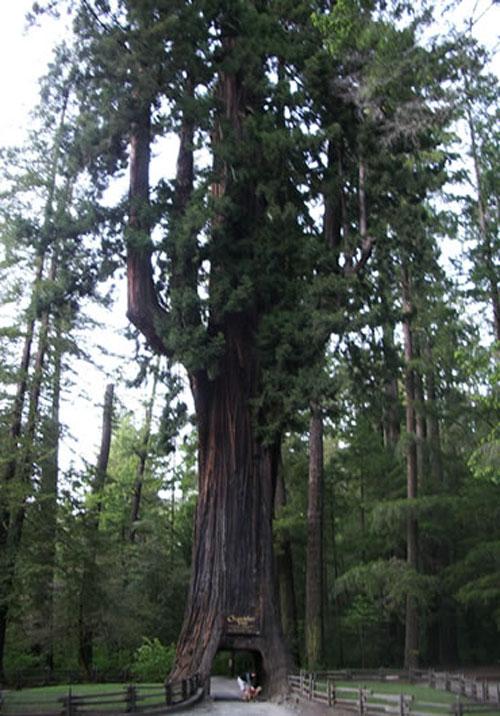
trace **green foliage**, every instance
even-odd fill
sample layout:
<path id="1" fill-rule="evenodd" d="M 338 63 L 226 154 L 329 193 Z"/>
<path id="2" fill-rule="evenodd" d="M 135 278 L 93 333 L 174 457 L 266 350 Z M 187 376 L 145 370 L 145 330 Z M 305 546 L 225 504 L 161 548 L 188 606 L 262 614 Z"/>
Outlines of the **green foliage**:
<path id="1" fill-rule="evenodd" d="M 135 652 L 132 663 L 132 673 L 138 681 L 147 682 L 159 682 L 164 681 L 172 666 L 175 653 L 175 645 L 164 646 L 157 638 L 153 639 L 144 638 L 142 643 Z"/>
<path id="2" fill-rule="evenodd" d="M 421 606 L 426 606 L 433 598 L 437 585 L 436 578 L 419 574 L 401 560 L 393 558 L 387 561 L 381 560 L 354 567 L 342 575 L 336 582 L 336 591 L 338 595 L 361 594 L 375 602 L 380 610 L 388 614 L 392 612 L 402 616 L 404 613 L 407 595 L 412 595 Z"/>
<path id="3" fill-rule="evenodd" d="M 378 609 L 378 605 L 364 595 L 356 595 L 350 604 L 343 619 L 343 623 L 346 628 L 356 633 L 361 629 L 375 625 L 379 623 L 382 617 L 382 612 Z"/>
<path id="4" fill-rule="evenodd" d="M 473 661 L 479 653 L 499 659 L 498 366 L 494 350 L 481 347 L 478 317 L 468 318 L 464 306 L 490 301 L 498 243 L 498 81 L 487 73 L 483 52 L 464 38 L 448 37 L 423 47 L 417 42 L 424 17 L 404 3 L 339 0 L 335 2 L 146 2 L 88 0 L 68 3 L 77 35 L 74 51 L 61 45 L 42 87 L 42 108 L 24 150 L 1 153 L 3 171 L 0 216 L 2 301 L 26 308 L 26 320 L 50 313 L 50 337 L 56 339 L 55 320 L 61 321 L 66 335 L 49 351 L 82 351 L 72 338 L 85 301 L 98 297 L 100 282 L 123 264 L 125 244 L 150 258 L 161 312 L 155 330 L 192 378 L 204 371 L 210 396 L 216 378 L 222 379 L 234 324 L 246 337 L 238 348 L 239 372 L 247 359 L 255 360 L 250 396 L 258 439 L 273 445 L 284 435 L 283 464 L 288 501 L 273 521 L 277 550 L 291 542 L 300 630 L 302 637 L 307 529 L 307 414 L 310 401 L 320 403 L 325 415 L 324 557 L 327 659 L 339 665 L 367 660 L 399 665 L 406 598 L 414 595 L 420 610 L 424 659 L 437 662 L 445 606 L 460 637 L 454 660 Z M 96 667 L 107 673 L 125 670 L 132 652 L 137 676 L 164 679 L 181 623 L 189 576 L 197 483 L 196 434 L 190 428 L 181 385 L 172 372 L 160 372 L 165 407 L 149 426 L 125 409 L 116 417 L 105 491 L 97 498 L 90 494 L 91 470 L 64 475 L 59 490 L 54 605 L 55 664 L 77 664 L 78 598 L 86 556 L 85 514 L 99 512 L 96 595 L 92 616 Z M 50 638 L 36 619 L 34 587 L 40 574 L 37 522 L 47 433 L 39 429 L 32 484 L 0 484 L 3 505 L 29 497 L 30 508 L 10 600 L 7 668 L 37 667 L 26 655 Z M 126 199 L 104 200 L 104 191 L 127 169 L 129 136 L 146 109 L 151 108 L 151 139 L 165 140 L 194 125 L 194 182 L 181 205 L 178 182 L 169 175 L 150 188 L 150 201 L 134 200 L 140 227 L 128 226 Z M 16 445 L 7 439 L 14 383 L 20 379 L 16 361 L 26 329 L 15 318 L 0 329 L 2 469 Z M 421 428 L 419 436 L 406 430 L 401 281 L 403 269 L 411 274 L 414 357 L 407 365 L 421 389 L 413 410 Z M 461 191 L 463 212 L 436 210 L 457 153 L 450 121 L 458 115 L 468 122 L 472 165 L 455 173 L 474 188 Z M 461 264 L 456 281 L 445 274 L 439 259 L 439 243 L 460 236 L 471 271 Z M 418 573 L 406 565 L 406 524 L 411 517 L 420 523 Z M 414 445 L 419 459 L 418 497 L 406 499 L 405 455 Z M 45 275 L 28 289 L 40 256 L 58 259 L 57 278 Z M 221 76 L 234 78 L 236 112 L 232 118 L 220 95 Z M 45 412 L 53 392 L 51 363 L 41 395 Z M 132 503 L 142 463 L 140 511 L 131 522 Z M 373 249 L 364 267 L 357 263 L 370 241 Z M 465 296 L 456 285 L 469 278 Z"/>
<path id="5" fill-rule="evenodd" d="M 13 675 L 25 673 L 28 671 L 35 671 L 40 668 L 41 664 L 40 656 L 30 653 L 27 649 L 23 650 L 20 644 L 12 646 L 7 652 L 5 660 L 5 669 L 7 673 Z"/>

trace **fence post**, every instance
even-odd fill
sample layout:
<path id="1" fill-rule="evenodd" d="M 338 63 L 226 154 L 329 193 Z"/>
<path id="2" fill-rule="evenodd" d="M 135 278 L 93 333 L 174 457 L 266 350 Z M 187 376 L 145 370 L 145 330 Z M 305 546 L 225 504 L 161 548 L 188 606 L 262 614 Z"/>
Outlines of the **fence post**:
<path id="1" fill-rule="evenodd" d="M 327 692 L 328 706 L 334 706 L 335 702 L 335 683 L 333 682 L 329 679 L 327 679 Z"/>
<path id="2" fill-rule="evenodd" d="M 314 685 L 314 678 L 312 673 L 310 673 L 309 676 L 309 691 L 308 696 L 309 700 L 312 700 Z"/>
<path id="3" fill-rule="evenodd" d="M 172 697 L 172 686 L 170 682 L 165 683 L 165 688 L 166 704 L 171 706 L 173 702 Z"/>
<path id="4" fill-rule="evenodd" d="M 461 695 L 458 695 L 456 700 L 454 712 L 456 716 L 462 716 L 463 714 L 463 706 L 461 698 Z"/>
<path id="5" fill-rule="evenodd" d="M 75 710 L 73 710 L 72 698 L 72 694 L 71 687 L 69 687 L 68 690 L 68 695 L 66 699 L 65 708 L 65 716 L 74 716 L 75 712 Z"/>
<path id="6" fill-rule="evenodd" d="M 485 703 L 489 703 L 489 684 L 487 680 L 483 681 L 483 700 Z"/>
<path id="7" fill-rule="evenodd" d="M 181 682 L 181 689 L 182 697 L 182 701 L 186 701 L 187 697 L 187 682 L 184 678 Z"/>
<path id="8" fill-rule="evenodd" d="M 363 693 L 363 689 L 359 687 L 358 707 L 358 709 L 360 716 L 364 716 L 364 708 Z"/>
<path id="9" fill-rule="evenodd" d="M 137 693 L 135 685 L 128 685 L 126 693 L 126 713 L 136 712 L 137 708 Z"/>
<path id="10" fill-rule="evenodd" d="M 405 716 L 405 705 L 404 694 L 400 692 L 399 697 L 399 715 L 401 716 Z"/>

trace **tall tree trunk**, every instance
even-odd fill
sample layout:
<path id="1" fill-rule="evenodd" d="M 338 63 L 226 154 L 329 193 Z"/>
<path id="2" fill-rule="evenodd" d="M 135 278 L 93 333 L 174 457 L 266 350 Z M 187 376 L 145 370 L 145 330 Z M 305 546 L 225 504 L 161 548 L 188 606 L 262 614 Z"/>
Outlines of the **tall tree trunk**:
<path id="1" fill-rule="evenodd" d="M 52 670 L 54 649 L 53 636 L 53 621 L 54 585 L 57 527 L 58 462 L 59 452 L 60 422 L 59 418 L 60 404 L 62 355 L 61 340 L 61 321 L 59 317 L 56 321 L 56 330 L 54 343 L 51 409 L 43 424 L 43 456 L 40 462 L 41 471 L 40 490 L 35 507 L 37 531 L 39 538 L 37 546 L 37 561 L 39 568 L 34 595 L 35 619 L 38 635 L 37 650 L 44 655 L 45 666 Z"/>
<path id="2" fill-rule="evenodd" d="M 427 432 L 427 441 L 429 452 L 429 469 L 432 482 L 433 492 L 441 493 L 446 492 L 447 488 L 443 463 L 435 371 L 431 343 L 426 339 L 423 348 L 426 366 L 425 377 L 427 400 L 426 420 Z M 433 632 L 430 640 L 434 647 L 434 659 L 430 662 L 447 666 L 459 663 L 457 623 L 457 615 L 455 603 L 445 596 L 440 602 L 433 628 Z M 434 571 L 439 574 L 449 566 L 453 559 L 448 541 L 445 537 L 436 545 L 434 559 Z"/>
<path id="3" fill-rule="evenodd" d="M 309 445 L 309 468 L 307 530 L 306 583 L 305 634 L 307 663 L 309 669 L 315 669 L 320 665 L 323 655 L 323 504 L 324 500 L 323 491 L 323 420 L 319 406 L 313 405 L 311 411 Z"/>
<path id="4" fill-rule="evenodd" d="M 129 533 L 129 538 L 132 543 L 135 541 L 137 523 L 139 519 L 142 493 L 151 436 L 151 425 L 158 380 L 159 360 L 154 370 L 152 391 L 146 409 L 145 421 L 142 432 L 141 444 L 139 448 L 139 458 L 136 471 L 136 477 L 133 488 L 131 514 L 131 521 Z"/>
<path id="5" fill-rule="evenodd" d="M 210 672 L 212 661 L 218 649 L 253 652 L 263 685 L 270 691 L 283 691 L 291 663 L 282 632 L 275 577 L 272 537 L 272 520 L 278 458 L 277 448 L 261 443 L 255 433 L 251 402 L 257 394 L 258 373 L 252 324 L 249 316 L 235 315 L 227 318 L 224 327 L 225 351 L 218 375 L 213 381 L 193 381 L 199 436 L 199 490 L 195 524 L 191 582 L 185 619 L 178 643 L 173 678 L 182 677 L 194 672 L 206 677 Z"/>
<path id="6" fill-rule="evenodd" d="M 97 576 L 97 564 L 98 536 L 102 503 L 102 495 L 106 480 L 112 432 L 112 422 L 114 387 L 111 383 L 106 388 L 104 400 L 101 442 L 92 488 L 92 493 L 95 498 L 95 502 L 85 517 L 86 554 L 83 565 L 79 605 L 79 658 L 80 664 L 87 678 L 92 678 L 93 656 L 93 644 L 96 615 L 99 603 L 99 586 Z"/>
<path id="7" fill-rule="evenodd" d="M 417 467 L 417 482 L 419 490 L 424 488 L 428 475 L 427 427 L 425 418 L 426 408 L 423 377 L 420 369 L 412 371 L 414 375 L 415 419 L 416 453 Z M 416 357 L 421 359 L 421 350 L 420 341 L 414 341 L 413 349 Z"/>
<path id="8" fill-rule="evenodd" d="M 0 590 L 0 654 L 2 658 L 2 670 L 8 614 L 8 603 L 12 589 L 26 511 L 26 502 L 29 495 L 32 476 L 39 403 L 43 376 L 44 363 L 48 342 L 49 309 L 43 312 L 40 321 L 40 327 L 30 390 L 28 414 L 22 442 L 15 450 L 15 457 L 7 463 L 4 483 L 7 494 L 7 510 L 2 509 L 4 521 L 0 533 L 0 541 L 2 576 Z M 17 392 L 14 412 L 11 424 L 11 437 L 18 440 L 21 436 L 22 413 L 26 390 L 26 372 L 23 370 Z M 23 352 L 23 368 L 28 369 L 32 343 L 34 326 L 30 320 Z M 55 280 L 57 262 L 53 256 L 48 280 Z"/>
<path id="9" fill-rule="evenodd" d="M 276 563 L 280 602 L 280 607 L 283 631 L 289 647 L 296 662 L 299 663 L 299 650 L 296 593 L 293 566 L 293 557 L 291 540 L 288 532 L 279 536 L 276 552 Z M 275 510 L 277 514 L 286 506 L 287 498 L 282 463 L 280 459 L 277 475 L 277 484 L 275 498 Z"/>
<path id="10" fill-rule="evenodd" d="M 11 519 L 11 513 L 17 511 L 17 505 L 13 500 L 13 483 L 16 473 L 20 447 L 19 440 L 21 435 L 23 411 L 27 389 L 27 383 L 35 326 L 34 302 L 39 283 L 42 278 L 45 252 L 37 255 L 35 262 L 36 268 L 32 294 L 30 314 L 27 322 L 22 354 L 18 374 L 18 379 L 8 434 L 9 438 L 8 449 L 10 456 L 3 467 L 0 479 L 0 493 L 2 497 L 0 509 L 0 573 L 3 577 L 0 581 L 0 682 L 4 677 L 4 657 L 9 598 L 12 580 L 9 576 L 11 569 L 11 559 L 7 549 L 9 526 Z"/>
<path id="11" fill-rule="evenodd" d="M 333 562 L 333 578 L 335 583 L 339 574 L 339 559 L 337 543 L 337 531 L 335 522 L 337 506 L 335 493 L 334 482 L 331 482 L 331 517 L 330 521 L 331 531 L 332 558 Z M 334 598 L 333 608 L 335 616 L 335 620 L 336 630 L 335 634 L 338 645 L 339 663 L 341 669 L 344 664 L 344 653 L 342 627 L 340 618 L 341 608 L 340 597 L 335 594 L 335 590 L 330 588 L 328 592 L 335 595 Z"/>
<path id="12" fill-rule="evenodd" d="M 410 501 L 416 498 L 418 481 L 416 439 L 415 399 L 415 382 L 413 366 L 413 336 L 412 327 L 414 308 L 411 292 L 411 286 L 408 271 L 404 268 L 402 281 L 403 303 L 403 330 L 405 365 L 405 390 L 406 432 L 407 499 Z M 406 602 L 405 647 L 405 668 L 414 668 L 418 667 L 419 645 L 419 625 L 417 604 L 415 598 L 412 594 L 408 594 Z M 418 567 L 418 527 L 417 520 L 410 510 L 407 519 L 407 564 L 416 571 Z"/>
<path id="13" fill-rule="evenodd" d="M 264 444 L 256 433 L 252 405 L 259 393 L 261 376 L 255 345 L 258 316 L 251 310 L 220 315 L 212 307 L 207 335 L 221 335 L 224 339 L 223 354 L 219 357 L 216 376 L 211 378 L 203 368 L 190 371 L 190 382 L 194 398 L 199 440 L 199 488 L 195 522 L 191 584 L 172 674 L 174 678 L 189 676 L 197 672 L 207 678 L 217 649 L 246 650 L 254 653 L 263 684 L 276 692 L 286 689 L 290 660 L 281 628 L 277 595 L 272 537 L 272 521 L 277 464 L 277 446 Z M 177 288 L 188 289 L 196 296 L 197 267 L 192 255 L 186 257 L 174 246 L 172 256 L 172 291 L 171 314 L 161 305 L 155 292 L 150 259 L 151 245 L 145 245 L 144 237 L 149 231 L 145 209 L 148 204 L 150 140 L 149 102 L 144 101 L 131 130 L 130 195 L 130 237 L 128 245 L 128 275 L 129 317 L 141 330 L 155 350 L 168 355 L 170 351 L 168 328 L 173 316 L 177 325 L 187 324 L 204 332 L 199 312 L 193 301 L 186 311 Z M 237 73 L 229 62 L 227 72 L 221 70 L 218 87 L 219 113 L 212 137 L 215 144 L 222 141 L 228 126 L 236 139 L 241 137 L 242 119 L 248 112 L 249 99 L 243 88 L 244 67 Z M 192 127 L 184 117 L 177 173 L 173 218 L 181 217 L 192 188 Z M 217 179 L 213 185 L 214 198 L 224 195 L 234 174 L 219 153 L 214 151 Z M 246 192 L 231 197 L 250 221 L 255 220 L 257 199 L 255 189 L 249 186 Z M 223 52 L 233 53 L 236 42 L 233 26 L 229 24 L 221 31 Z M 214 243 L 222 237 L 223 216 L 212 219 Z M 211 265 L 210 281 L 218 281 L 222 267 L 215 259 Z M 237 243 L 241 228 L 227 225 Z"/>
<path id="14" fill-rule="evenodd" d="M 440 428 L 439 421 L 439 411 L 437 399 L 435 372 L 433 363 L 432 350 L 430 344 L 427 340 L 424 345 L 424 356 L 426 364 L 425 379 L 427 398 L 426 425 L 427 441 L 429 449 L 429 468 L 434 490 L 442 490 L 445 486 L 445 478 L 443 466 Z"/>
<path id="15" fill-rule="evenodd" d="M 395 449 L 400 437 L 401 423 L 399 391 L 398 390 L 398 381 L 399 365 L 396 347 L 394 341 L 394 325 L 387 323 L 383 329 L 383 337 L 382 341 L 384 362 L 383 410 L 382 420 L 383 422 L 383 438 L 385 447 Z M 382 302 L 387 311 L 385 298 L 382 294 Z"/>
<path id="16" fill-rule="evenodd" d="M 43 239 L 40 243 L 35 259 L 35 273 L 19 375 L 9 431 L 11 458 L 6 464 L 0 476 L 0 498 L 4 490 L 6 499 L 2 499 L 0 507 L 0 574 L 4 575 L 0 580 L 0 682 L 4 674 L 4 656 L 9 597 L 12 586 L 18 543 L 20 539 L 24 514 L 24 505 L 18 502 L 13 504 L 11 496 L 12 484 L 20 468 L 22 457 L 21 447 L 19 441 L 22 429 L 22 419 L 27 388 L 27 383 L 36 319 L 36 303 L 39 284 L 43 277 L 45 259 L 47 251 L 47 240 Z M 54 138 L 54 142 L 48 174 L 48 188 L 45 206 L 42 234 L 48 236 L 54 210 L 54 200 L 59 170 L 63 132 L 69 95 L 69 85 L 62 90 L 62 103 L 58 126 Z"/>
<path id="17" fill-rule="evenodd" d="M 476 184 L 477 200 L 478 222 L 483 251 L 484 268 L 489 286 L 489 291 L 493 317 L 493 329 L 495 340 L 500 342 L 500 315 L 498 281 L 498 275 L 488 222 L 485 193 L 483 187 L 484 183 L 480 165 L 479 152 L 477 144 L 477 134 L 476 127 L 469 102 L 466 101 L 466 115 L 471 141 L 471 148 Z M 469 83 L 466 79 L 466 86 L 467 94 L 471 93 Z"/>

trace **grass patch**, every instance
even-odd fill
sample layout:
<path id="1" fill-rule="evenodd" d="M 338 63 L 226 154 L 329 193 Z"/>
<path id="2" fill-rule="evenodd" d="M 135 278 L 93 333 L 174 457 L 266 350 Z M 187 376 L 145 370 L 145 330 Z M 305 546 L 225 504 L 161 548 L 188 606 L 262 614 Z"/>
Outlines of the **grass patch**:
<path id="1" fill-rule="evenodd" d="M 362 687 L 379 693 L 396 694 L 404 693 L 412 696 L 419 701 L 424 701 L 444 703 L 453 703 L 457 700 L 454 695 L 448 692 L 435 689 L 425 686 L 402 681 L 393 682 L 374 682 L 372 681 L 355 683 L 351 681 L 336 682 L 336 686 L 346 688 L 353 687 L 358 688 Z"/>
<path id="2" fill-rule="evenodd" d="M 425 686 L 402 681 L 393 681 L 389 682 L 385 681 L 378 682 L 372 681 L 335 681 L 336 688 L 356 689 L 363 688 L 379 694 L 383 694 L 398 695 L 402 693 L 414 697 L 415 705 L 428 703 L 448 705 L 456 703 L 457 698 L 455 694 Z M 476 703 L 462 696 L 462 701 L 464 710 L 463 714 L 475 714 L 478 716 L 500 716 L 500 709 L 496 709 L 492 706 L 491 710 L 487 710 L 476 711 L 472 709 L 468 710 L 467 705 L 473 705 Z M 435 708 L 426 707 L 422 705 L 417 709 L 422 711 L 439 713 L 439 707 Z M 356 700 L 357 696 L 354 692 L 339 695 L 343 698 Z M 324 682 L 324 689 L 326 692 L 326 682 Z"/>

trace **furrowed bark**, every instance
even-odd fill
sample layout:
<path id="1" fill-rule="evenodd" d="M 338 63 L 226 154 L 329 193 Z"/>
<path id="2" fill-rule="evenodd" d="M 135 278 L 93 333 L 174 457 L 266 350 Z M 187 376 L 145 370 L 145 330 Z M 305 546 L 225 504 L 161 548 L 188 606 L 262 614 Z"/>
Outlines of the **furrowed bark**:
<path id="1" fill-rule="evenodd" d="M 198 415 L 199 433 L 199 492 L 195 523 L 192 576 L 186 614 L 177 649 L 176 661 L 172 678 L 182 678 L 198 670 L 205 678 L 210 672 L 212 661 L 218 649 L 246 650 L 254 653 L 263 684 L 271 691 L 283 691 L 290 662 L 282 633 L 276 592 L 272 540 L 272 518 L 277 465 L 276 451 L 261 444 L 255 436 L 250 400 L 256 395 L 258 372 L 251 324 L 235 315 L 225 325 L 225 350 L 218 376 L 209 384 L 204 400 L 206 408 L 203 415 Z"/>

